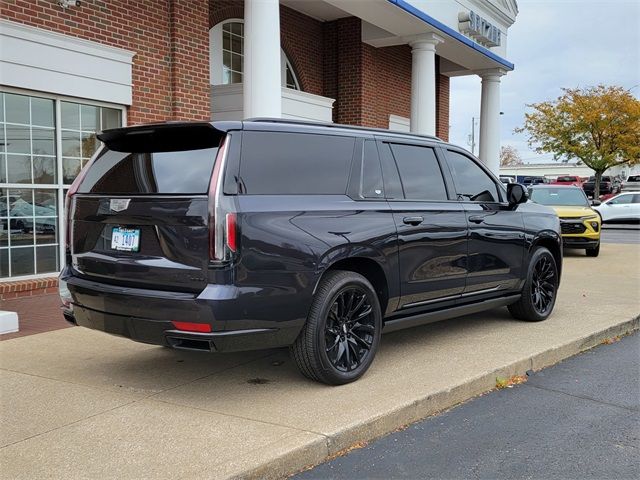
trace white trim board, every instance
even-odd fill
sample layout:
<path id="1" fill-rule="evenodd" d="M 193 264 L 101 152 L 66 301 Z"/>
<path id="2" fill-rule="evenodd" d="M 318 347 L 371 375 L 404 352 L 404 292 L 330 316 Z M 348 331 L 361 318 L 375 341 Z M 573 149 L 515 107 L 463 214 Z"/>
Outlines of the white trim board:
<path id="1" fill-rule="evenodd" d="M 123 105 L 132 105 L 132 65 L 134 52 L 101 44 L 2 19 L 0 23 L 0 84 L 20 88 Z"/>
<path id="2" fill-rule="evenodd" d="M 303 119 L 313 121 L 332 122 L 332 111 L 335 100 L 306 92 L 282 87 L 281 92 L 282 118 L 290 118 Z M 232 120 L 240 120 L 244 119 L 243 110 L 243 84 L 229 84 L 227 85 L 211 85 L 211 119 L 215 121 Z"/>
<path id="3" fill-rule="evenodd" d="M 409 118 L 391 114 L 389 117 L 389 127 L 388 125 L 389 130 L 403 132 L 410 132 L 410 120 Z"/>

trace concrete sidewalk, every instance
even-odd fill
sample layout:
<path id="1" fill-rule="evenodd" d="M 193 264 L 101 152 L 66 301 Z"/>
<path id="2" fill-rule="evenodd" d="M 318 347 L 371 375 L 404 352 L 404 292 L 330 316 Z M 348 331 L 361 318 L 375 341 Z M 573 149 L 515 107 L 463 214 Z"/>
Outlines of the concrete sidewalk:
<path id="1" fill-rule="evenodd" d="M 354 443 L 371 439 L 448 407 L 493 387 L 496 378 L 546 366 L 599 343 L 605 338 L 638 328 L 640 285 L 640 246 L 605 244 L 598 258 L 588 258 L 582 253 L 568 253 L 556 312 L 547 322 L 530 324 L 512 320 L 505 309 L 385 335 L 377 358 L 368 374 L 355 384 L 331 388 L 305 380 L 296 370 L 285 350 L 223 355 L 188 353 L 139 344 L 77 327 L 10 340 L 0 343 L 0 386 L 2 413 L 0 428 L 0 476 L 6 478 L 179 478 L 278 477 L 316 463 Z"/>

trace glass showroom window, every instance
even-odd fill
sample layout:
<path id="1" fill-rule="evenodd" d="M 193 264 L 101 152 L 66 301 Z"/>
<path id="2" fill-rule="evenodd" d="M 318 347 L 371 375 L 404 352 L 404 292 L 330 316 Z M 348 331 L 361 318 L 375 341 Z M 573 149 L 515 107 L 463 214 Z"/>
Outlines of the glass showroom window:
<path id="1" fill-rule="evenodd" d="M 244 60 L 244 24 L 241 19 L 222 22 L 212 29 L 214 33 L 210 47 L 212 50 L 217 48 L 219 56 L 220 42 L 220 28 L 221 26 L 222 48 L 221 66 L 220 63 L 220 57 L 214 56 L 218 58 L 217 62 L 214 61 L 212 78 L 214 85 L 220 81 L 219 74 L 215 72 L 221 67 L 222 75 L 221 84 L 238 84 L 243 82 Z M 281 51 L 281 67 L 282 85 L 295 90 L 300 90 L 299 82 L 289 61 L 283 51 Z"/>
<path id="2" fill-rule="evenodd" d="M 4 92 L 0 92 L 0 279 L 58 272 L 60 267 L 62 221 L 60 213 L 63 204 L 64 188 L 71 183 L 82 167 L 98 147 L 96 132 L 102 129 L 118 127 L 122 125 L 122 110 L 66 101 L 58 99 Z"/>
<path id="3" fill-rule="evenodd" d="M 61 137 L 63 182 L 66 186 L 71 184 L 77 175 L 99 146 L 99 142 L 96 137 L 96 132 L 107 129 L 121 126 L 121 111 L 114 109 L 64 101 L 60 101 L 61 113 Z"/>

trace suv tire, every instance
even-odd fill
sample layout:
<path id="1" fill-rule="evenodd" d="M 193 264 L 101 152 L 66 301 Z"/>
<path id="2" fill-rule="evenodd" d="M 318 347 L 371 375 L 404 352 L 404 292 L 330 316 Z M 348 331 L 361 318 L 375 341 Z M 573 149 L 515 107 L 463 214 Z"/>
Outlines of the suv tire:
<path id="1" fill-rule="evenodd" d="M 590 257 L 598 257 L 599 255 L 600 247 L 600 243 L 598 243 L 598 245 L 596 247 L 588 249 L 586 249 L 586 255 Z"/>
<path id="2" fill-rule="evenodd" d="M 301 372 L 310 379 L 332 385 L 340 385 L 355 381 L 365 373 L 373 361 L 379 345 L 382 326 L 382 316 L 377 294 L 369 281 L 363 276 L 355 272 L 335 270 L 327 272 L 322 279 L 315 294 L 306 323 L 295 342 L 290 348 L 291 354 Z"/>
<path id="3" fill-rule="evenodd" d="M 532 322 L 545 320 L 552 312 L 556 300 L 559 281 L 557 267 L 555 259 L 549 250 L 544 247 L 538 247 L 533 251 L 529 264 L 526 278 L 521 297 L 517 302 L 508 306 L 509 311 L 514 318 Z"/>

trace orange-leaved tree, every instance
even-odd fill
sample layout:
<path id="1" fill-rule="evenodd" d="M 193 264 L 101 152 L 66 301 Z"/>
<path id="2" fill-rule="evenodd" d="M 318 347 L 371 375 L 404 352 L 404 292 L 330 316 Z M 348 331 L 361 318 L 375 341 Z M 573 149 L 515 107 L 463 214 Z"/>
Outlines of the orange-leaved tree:
<path id="1" fill-rule="evenodd" d="M 511 145 L 501 146 L 500 153 L 500 166 L 503 167 L 523 165 L 523 162 L 517 149 Z"/>
<path id="2" fill-rule="evenodd" d="M 599 85 L 585 88 L 563 89 L 563 94 L 554 100 L 528 105 L 533 111 L 525 114 L 525 121 L 523 126 L 516 129 L 516 133 L 527 132 L 529 144 L 537 153 L 552 153 L 555 160 L 576 158 L 595 171 L 594 199 L 598 197 L 601 177 L 604 171 L 613 166 L 627 164 L 632 165 L 640 162 L 640 100 L 634 97 L 630 91 L 618 86 Z"/>

